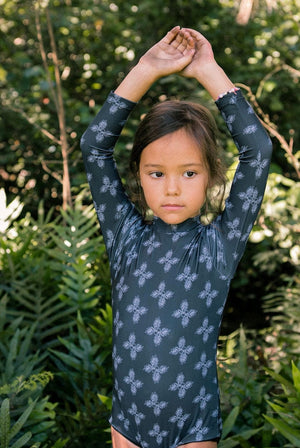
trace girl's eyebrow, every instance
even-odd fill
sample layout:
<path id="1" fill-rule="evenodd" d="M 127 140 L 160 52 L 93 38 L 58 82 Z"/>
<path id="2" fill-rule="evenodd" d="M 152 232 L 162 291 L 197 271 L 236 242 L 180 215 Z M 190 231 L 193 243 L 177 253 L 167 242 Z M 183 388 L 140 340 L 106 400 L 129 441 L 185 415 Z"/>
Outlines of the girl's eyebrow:
<path id="1" fill-rule="evenodd" d="M 161 167 L 164 165 L 156 164 L 145 164 L 144 167 Z"/>
<path id="2" fill-rule="evenodd" d="M 187 163 L 180 166 L 184 167 L 197 166 L 201 166 L 201 168 L 204 164 L 201 162 L 189 162 L 191 163 Z"/>
<path id="3" fill-rule="evenodd" d="M 186 163 L 179 166 L 183 168 L 194 166 L 198 166 L 201 167 L 205 164 L 197 162 L 188 162 L 190 163 Z M 163 167 L 166 165 L 156 164 L 152 164 L 148 163 L 150 164 L 145 164 L 144 167 L 147 168 L 151 167 L 154 168 Z"/>

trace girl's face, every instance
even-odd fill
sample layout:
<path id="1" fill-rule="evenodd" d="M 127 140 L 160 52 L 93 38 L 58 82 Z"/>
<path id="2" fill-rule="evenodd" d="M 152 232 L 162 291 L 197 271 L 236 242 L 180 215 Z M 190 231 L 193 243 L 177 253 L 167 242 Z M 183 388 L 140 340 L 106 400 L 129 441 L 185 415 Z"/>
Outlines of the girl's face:
<path id="1" fill-rule="evenodd" d="M 209 182 L 209 175 L 200 150 L 195 141 L 183 128 L 177 131 L 166 135 L 156 140 L 144 148 L 141 154 L 139 169 L 140 180 L 143 190 L 146 202 L 148 206 L 154 214 L 168 224 L 179 224 L 187 219 L 198 215 L 206 199 L 206 192 Z"/>

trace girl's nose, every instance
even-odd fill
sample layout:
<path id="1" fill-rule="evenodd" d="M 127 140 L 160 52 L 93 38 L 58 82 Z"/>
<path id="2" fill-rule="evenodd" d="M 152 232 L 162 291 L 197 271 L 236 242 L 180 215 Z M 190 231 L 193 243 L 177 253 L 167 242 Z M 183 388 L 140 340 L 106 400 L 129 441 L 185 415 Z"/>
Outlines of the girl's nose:
<path id="1" fill-rule="evenodd" d="M 175 176 L 171 176 L 168 178 L 166 178 L 166 194 L 171 196 L 178 195 L 180 191 L 180 188 L 179 181 Z"/>

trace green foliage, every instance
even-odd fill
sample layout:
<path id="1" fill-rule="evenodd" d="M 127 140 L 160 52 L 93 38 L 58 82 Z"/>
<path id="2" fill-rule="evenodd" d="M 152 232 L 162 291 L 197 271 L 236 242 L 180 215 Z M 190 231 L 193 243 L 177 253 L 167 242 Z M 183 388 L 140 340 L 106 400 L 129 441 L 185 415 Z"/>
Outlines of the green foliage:
<path id="1" fill-rule="evenodd" d="M 72 437 L 74 447 L 87 443 L 89 447 L 98 446 L 100 442 L 108 439 L 99 429 L 99 425 L 106 427 L 108 415 L 106 408 L 98 398 L 98 394 L 105 396 L 111 391 L 112 378 L 110 372 L 111 336 L 111 309 L 107 308 L 109 316 L 105 315 L 101 320 L 99 325 L 99 321 L 94 325 L 86 327 L 79 313 L 77 320 L 77 331 L 68 339 L 60 339 L 65 351 L 51 350 L 55 358 L 55 363 L 59 371 L 57 375 L 60 392 L 60 402 L 64 405 L 58 422 Z M 110 333 L 110 339 L 106 338 Z"/>
<path id="2" fill-rule="evenodd" d="M 48 396 L 42 394 L 49 381 L 53 380 L 53 375 L 49 372 L 41 370 L 39 353 L 32 352 L 32 342 L 34 327 L 30 329 L 26 327 L 20 328 L 21 318 L 15 320 L 7 325 L 6 312 L 6 305 L 3 299 L 1 303 L 0 326 L 0 375 L 0 446 L 4 448 L 14 448 L 28 446 L 27 442 L 31 441 L 36 447 L 53 435 L 55 431 L 55 410 L 56 404 L 51 403 Z"/>
<path id="3" fill-rule="evenodd" d="M 28 215 L 17 222 L 12 222 L 1 242 L 1 262 L 2 300 L 0 304 L 0 370 L 2 377 L 0 393 L 10 400 L 11 414 L 11 423 L 35 402 L 24 427 L 24 431 L 18 433 L 21 443 L 26 432 L 29 442 L 44 444 L 41 448 L 50 448 L 56 433 L 62 434 L 55 441 L 57 448 L 66 444 L 68 438 L 72 439 L 73 446 L 82 446 L 83 440 L 90 440 L 90 446 L 97 441 L 107 441 L 108 436 L 102 430 L 107 427 L 107 410 L 96 394 L 108 395 L 111 390 L 110 364 L 112 313 L 109 305 L 99 311 L 100 300 L 106 300 L 107 291 L 102 292 L 94 284 L 109 282 L 109 278 L 101 280 L 108 272 L 102 237 L 95 235 L 96 223 L 96 214 L 91 206 L 83 207 L 81 199 L 79 195 L 74 208 L 63 212 L 54 219 L 43 215 L 42 210 L 37 221 Z M 91 323 L 86 327 L 85 320 Z"/>
<path id="4" fill-rule="evenodd" d="M 65 306 L 59 299 L 57 289 L 47 253 L 49 248 L 48 237 L 50 232 L 49 223 L 38 223 L 28 216 L 13 226 L 2 240 L 1 245 L 3 254 L 2 259 L 2 271 L 0 275 L 1 290 L 5 293 L 9 301 L 8 317 L 13 321 L 22 317 L 21 326 L 35 326 L 34 338 L 38 347 L 43 350 L 47 345 L 56 343 L 56 333 L 64 330 L 73 322 L 66 323 L 66 317 L 71 317 L 75 310 Z"/>
<path id="5" fill-rule="evenodd" d="M 11 427 L 9 407 L 9 399 L 5 399 L 2 403 L 0 411 L 0 423 L 1 427 L 0 440 L 0 444 L 1 448 L 20 448 L 24 446 L 31 438 L 31 433 L 27 432 L 12 444 L 10 443 L 13 439 L 20 431 L 27 420 L 34 407 L 35 403 L 33 402 L 24 412 L 20 417 L 16 423 Z"/>
<path id="6" fill-rule="evenodd" d="M 220 360 L 219 365 L 219 377 L 221 393 L 221 407 L 224 418 L 224 427 L 220 447 L 225 448 L 229 448 L 237 446 L 248 448 L 254 445 L 263 448 L 270 445 L 272 437 L 270 429 L 266 424 L 262 414 L 266 412 L 267 407 L 266 400 L 268 396 L 271 385 L 266 381 L 266 377 L 263 369 L 264 361 L 261 357 L 259 351 L 254 350 L 257 342 L 248 331 L 248 339 L 245 332 L 242 328 L 228 336 L 221 337 L 221 344 L 219 356 Z"/>
<path id="7" fill-rule="evenodd" d="M 294 363 L 292 363 L 292 379 L 288 379 L 284 376 L 280 375 L 273 371 L 267 370 L 273 379 L 278 382 L 282 389 L 282 392 L 276 394 L 276 398 L 268 402 L 275 414 L 277 414 L 277 418 L 266 415 L 265 417 L 284 437 L 290 441 L 291 445 L 286 445 L 284 446 L 300 447 L 300 371 Z"/>
<path id="8" fill-rule="evenodd" d="M 43 349 L 49 346 L 57 345 L 57 334 L 64 333 L 74 325 L 74 318 L 78 310 L 90 309 L 99 304 L 99 291 L 100 287 L 95 285 L 101 277 L 102 271 L 107 272 L 104 266 L 98 268 L 96 260 L 103 256 L 104 248 L 102 237 L 95 235 L 97 217 L 91 205 L 83 210 L 80 194 L 77 199 L 73 210 L 61 211 L 61 219 L 50 220 L 41 218 L 37 222 L 28 216 L 21 220 L 11 228 L 1 241 L 2 253 L 2 271 L 0 275 L 2 290 L 7 296 L 11 305 L 8 313 L 12 320 L 22 316 L 22 325 L 35 325 L 34 337 L 39 348 Z"/>
<path id="9" fill-rule="evenodd" d="M 104 252 L 104 247 L 102 237 L 94 235 L 97 227 L 97 219 L 92 203 L 89 207 L 82 208 L 81 196 L 79 194 L 76 200 L 74 209 L 66 211 L 61 210 L 61 214 L 64 221 L 64 225 L 52 223 L 51 226 L 50 243 L 54 248 L 48 250 L 48 255 L 53 258 L 51 266 L 53 272 L 58 273 L 59 297 L 61 301 L 79 310 L 93 308 L 99 304 L 99 300 L 97 297 L 100 286 L 95 286 L 96 275 L 92 273 L 91 266 L 94 261 L 95 251 L 95 247 L 100 257 Z"/>
<path id="10" fill-rule="evenodd" d="M 264 277 L 266 293 L 263 298 L 263 311 L 269 316 L 271 327 L 265 335 L 264 346 L 264 360 L 268 366 L 266 370 L 275 382 L 270 390 L 270 397 L 265 398 L 270 407 L 264 412 L 266 421 L 273 425 L 284 438 L 280 446 L 299 446 L 299 371 L 294 362 L 298 363 L 300 342 L 300 315 L 298 301 L 300 294 L 299 271 L 299 203 L 300 196 L 299 183 L 287 178 L 278 172 L 270 175 L 260 220 L 251 237 L 253 241 L 260 242 L 259 249 L 253 258 L 255 266 L 260 274 Z M 292 362 L 292 379 L 287 379 L 283 373 L 290 362 Z M 279 384 L 284 392 L 278 395 Z M 276 400 L 272 399 L 275 392 Z M 274 417 L 273 413 L 277 413 L 277 418 Z M 287 443 L 286 438 L 291 444 Z"/>
<path id="11" fill-rule="evenodd" d="M 85 327 L 84 323 L 79 313 L 77 320 L 77 332 L 73 335 L 74 341 L 60 338 L 62 345 L 67 349 L 67 353 L 54 350 L 50 351 L 61 361 L 59 365 L 64 367 L 62 374 L 64 381 L 70 381 L 72 386 L 80 398 L 83 399 L 85 392 L 93 389 L 98 390 L 99 386 L 95 384 L 95 378 L 98 374 L 103 385 L 103 377 L 106 371 L 103 371 L 103 365 L 107 358 L 111 352 L 111 346 L 105 347 L 105 341 L 99 341 L 99 335 Z"/>
<path id="12" fill-rule="evenodd" d="M 239 267 L 238 272 L 232 284 L 232 291 L 234 295 L 234 304 L 238 309 L 238 314 L 244 316 L 242 322 L 244 326 L 249 327 L 249 318 L 253 314 L 254 321 L 265 327 L 271 322 L 276 334 L 275 339 L 269 338 L 271 344 L 285 349 L 283 356 L 287 353 L 299 355 L 299 329 L 300 317 L 297 299 L 300 294 L 299 274 L 300 270 L 299 220 L 300 183 L 279 173 L 274 172 L 270 174 L 260 214 L 252 232 L 246 252 Z M 257 307 L 261 308 L 261 314 L 257 313 Z"/>
<path id="13" fill-rule="evenodd" d="M 279 265 L 287 266 L 288 264 L 298 269 L 300 262 L 300 247 L 298 238 L 300 213 L 299 207 L 300 199 L 300 183 L 295 181 L 277 173 L 271 173 L 269 176 L 268 184 L 263 203 L 259 225 L 255 228 L 251 238 L 252 242 L 259 242 L 265 239 L 273 245 L 268 251 L 264 246 L 262 253 L 258 252 L 255 258 L 255 265 L 268 274 L 273 273 L 278 269 Z"/>
<path id="14" fill-rule="evenodd" d="M 270 176 L 260 219 L 260 227 L 257 226 L 252 235 L 252 241 L 262 242 L 254 256 L 254 265 L 258 271 L 265 279 L 265 294 L 263 298 L 263 308 L 265 313 L 270 316 L 274 332 L 269 338 L 270 343 L 278 347 L 284 357 L 289 354 L 291 358 L 299 356 L 300 338 L 300 313 L 298 303 L 298 299 L 300 295 L 300 284 L 299 280 L 300 266 L 299 223 L 300 184 L 279 174 L 273 173 Z"/>

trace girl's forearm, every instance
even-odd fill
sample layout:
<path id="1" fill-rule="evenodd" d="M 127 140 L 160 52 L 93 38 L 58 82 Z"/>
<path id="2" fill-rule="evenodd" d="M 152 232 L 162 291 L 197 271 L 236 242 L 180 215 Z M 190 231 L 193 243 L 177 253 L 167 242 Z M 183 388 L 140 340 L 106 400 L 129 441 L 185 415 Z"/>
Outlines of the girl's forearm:
<path id="1" fill-rule="evenodd" d="M 143 65 L 138 63 L 127 75 L 115 91 L 116 94 L 133 102 L 138 102 L 144 95 L 149 89 L 156 80 L 155 76 L 149 72 Z"/>
<path id="2" fill-rule="evenodd" d="M 148 72 L 148 71 L 143 65 L 138 63 L 127 75 L 115 91 L 116 94 L 133 102 L 138 102 L 146 93 L 157 79 L 153 74 Z M 204 68 L 201 66 L 194 76 L 198 81 L 208 92 L 215 101 L 221 93 L 222 94 L 232 89 L 234 85 L 220 66 L 216 63 L 212 63 Z"/>
<path id="3" fill-rule="evenodd" d="M 160 70 L 148 64 L 139 61 L 127 75 L 115 91 L 116 94 L 133 102 L 138 102 L 146 93 L 156 80 L 163 76 L 168 74 L 161 73 Z M 205 88 L 215 101 L 221 93 L 222 94 L 232 89 L 234 85 L 223 70 L 217 63 L 215 60 L 204 63 L 200 60 L 192 63 L 192 71 L 190 70 L 188 77 L 193 77 Z"/>

